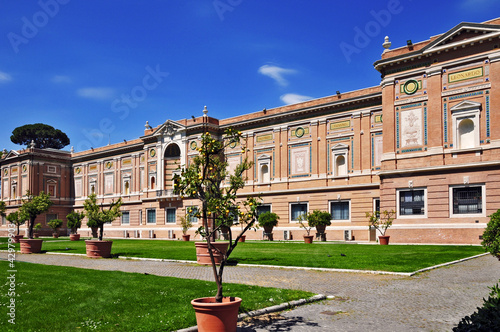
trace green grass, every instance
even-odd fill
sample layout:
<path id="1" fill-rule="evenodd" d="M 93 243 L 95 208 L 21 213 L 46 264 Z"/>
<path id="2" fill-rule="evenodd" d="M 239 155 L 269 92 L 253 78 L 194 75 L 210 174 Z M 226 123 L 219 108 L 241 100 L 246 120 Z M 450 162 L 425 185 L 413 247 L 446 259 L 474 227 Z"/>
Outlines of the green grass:
<path id="1" fill-rule="evenodd" d="M 251 242 L 240 243 L 230 257 L 230 261 L 237 263 L 289 266 L 350 269 L 401 272 L 412 272 L 424 268 L 476 255 L 485 252 L 480 246 L 417 245 L 391 245 L 387 246 L 321 242 L 306 244 L 299 242 L 285 242 L 249 241 Z M 196 260 L 194 242 L 151 240 L 121 240 L 114 240 L 112 252 L 115 256 L 125 256 L 183 260 Z M 54 252 L 79 253 L 85 253 L 85 242 L 81 241 L 68 241 L 52 241 L 43 243 L 42 250 Z M 7 249 L 7 244 L 0 244 L 0 249 Z"/>
<path id="2" fill-rule="evenodd" d="M 15 262 L 16 276 L 16 312 L 15 327 L 8 322 L 7 307 L 10 300 L 8 283 L 2 282 L 0 288 L 0 304 L 1 310 L 0 331 L 86 331 L 90 330 L 109 331 L 171 331 L 196 325 L 195 314 L 189 301 L 195 298 L 215 295 L 216 286 L 214 282 L 111 271 L 103 271 Z M 250 311 L 289 301 L 313 296 L 308 292 L 234 284 L 224 284 L 224 296 L 240 296 L 243 300 L 240 311 Z M 6 271 L 10 269 L 7 262 L 0 261 L 0 271 Z"/>

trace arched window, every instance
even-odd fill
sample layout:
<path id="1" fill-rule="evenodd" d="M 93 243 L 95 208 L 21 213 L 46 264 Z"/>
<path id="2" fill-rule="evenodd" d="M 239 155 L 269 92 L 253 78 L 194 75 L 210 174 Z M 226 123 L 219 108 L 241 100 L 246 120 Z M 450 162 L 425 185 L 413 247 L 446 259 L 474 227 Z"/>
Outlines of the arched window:
<path id="1" fill-rule="evenodd" d="M 180 161 L 181 151 L 179 147 L 176 143 L 170 143 L 165 150 L 164 155 L 164 170 L 163 177 L 164 175 L 163 184 L 159 182 L 158 189 L 173 189 L 174 184 L 173 181 L 173 177 L 176 173 L 176 171 L 180 165 Z"/>
<path id="2" fill-rule="evenodd" d="M 458 132 L 459 136 L 458 140 L 459 146 L 462 149 L 475 147 L 474 123 L 470 118 L 466 118 L 466 119 L 461 120 L 458 127 Z"/>
<path id="3" fill-rule="evenodd" d="M 152 176 L 150 181 L 151 185 L 151 189 L 155 189 L 156 185 L 155 182 L 155 178 L 156 177 Z"/>
<path id="4" fill-rule="evenodd" d="M 180 149 L 178 145 L 174 143 L 172 143 L 165 149 L 164 158 L 179 157 L 180 157 Z"/>

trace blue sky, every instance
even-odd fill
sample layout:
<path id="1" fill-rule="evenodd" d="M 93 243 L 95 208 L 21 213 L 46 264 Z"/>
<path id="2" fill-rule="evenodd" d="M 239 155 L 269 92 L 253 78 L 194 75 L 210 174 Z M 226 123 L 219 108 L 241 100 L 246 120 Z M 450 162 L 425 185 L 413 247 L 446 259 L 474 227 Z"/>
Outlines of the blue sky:
<path id="1" fill-rule="evenodd" d="M 31 1 L 5 0 L 0 3 L 0 95 L 2 120 L 0 124 L 0 149 L 18 149 L 23 148 L 10 142 L 10 134 L 15 127 L 30 123 L 44 122 L 67 133 L 74 148 L 78 151 L 141 137 L 147 120 L 153 127 L 169 119 L 175 120 L 202 115 L 202 109 L 207 104 L 210 116 L 221 119 L 310 99 L 377 85 L 381 76 L 371 65 L 380 58 L 384 37 L 388 34 L 393 48 L 404 46 L 408 39 L 417 42 L 447 31 L 461 22 L 482 22 L 500 16 L 500 0 L 419 1 L 413 0 L 366 1 L 254 0 L 157 0 L 140 1 L 120 0 L 51 0 Z M 365 38 L 358 37 L 359 31 L 363 31 Z"/>

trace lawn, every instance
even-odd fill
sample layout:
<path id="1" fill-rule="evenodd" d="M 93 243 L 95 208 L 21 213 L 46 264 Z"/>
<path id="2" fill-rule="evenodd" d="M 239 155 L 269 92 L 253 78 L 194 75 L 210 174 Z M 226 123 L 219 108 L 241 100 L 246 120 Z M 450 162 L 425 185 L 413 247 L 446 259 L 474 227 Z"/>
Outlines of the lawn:
<path id="1" fill-rule="evenodd" d="M 16 287 L 15 326 L 8 322 L 7 309 L 10 299 L 8 282 L 2 282 L 0 288 L 0 304 L 2 315 L 0 322 L 0 331 L 86 331 L 90 330 L 111 331 L 171 331 L 196 325 L 195 314 L 189 301 L 195 298 L 215 295 L 216 286 L 214 282 L 111 271 L 103 271 L 15 262 L 16 276 L 15 283 Z M 307 298 L 315 294 L 307 292 L 227 283 L 224 288 L 225 296 L 237 296 L 243 298 L 240 312 L 250 311 L 302 298 Z M 0 270 L 5 271 L 10 270 L 6 261 L 0 261 Z"/>
<path id="2" fill-rule="evenodd" d="M 484 253 L 483 247 L 475 246 L 421 245 L 391 245 L 387 246 L 324 242 L 316 242 L 312 244 L 305 244 L 301 242 L 288 242 L 249 241 L 239 244 L 229 260 L 234 263 L 330 268 L 402 272 L 413 272 L 420 269 Z M 143 240 L 118 239 L 114 240 L 112 252 L 116 256 L 142 257 L 181 260 L 196 260 L 194 243 L 181 241 Z M 65 241 L 61 238 L 57 241 L 44 242 L 42 250 L 53 252 L 80 253 L 85 253 L 85 241 Z M 0 249 L 7 249 L 7 244 L 0 244 Z"/>

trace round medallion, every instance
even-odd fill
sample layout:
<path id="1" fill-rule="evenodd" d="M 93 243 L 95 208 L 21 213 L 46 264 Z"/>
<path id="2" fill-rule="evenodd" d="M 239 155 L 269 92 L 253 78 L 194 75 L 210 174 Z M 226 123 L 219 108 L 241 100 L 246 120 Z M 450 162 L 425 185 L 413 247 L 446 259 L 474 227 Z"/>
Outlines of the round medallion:
<path id="1" fill-rule="evenodd" d="M 419 89 L 419 85 L 417 81 L 415 80 L 409 80 L 404 84 L 403 89 L 403 90 L 406 94 L 410 95 L 415 93 Z"/>
<path id="2" fill-rule="evenodd" d="M 305 132 L 304 128 L 300 127 L 298 127 L 295 132 L 295 136 L 298 138 L 301 138 L 305 133 Z"/>
<path id="3" fill-rule="evenodd" d="M 149 151 L 151 157 L 155 157 L 156 153 L 155 149 L 151 149 L 150 152 Z"/>
<path id="4" fill-rule="evenodd" d="M 4 175 L 7 176 L 8 174 L 8 169 L 6 169 L 8 168 L 4 169 Z"/>
<path id="5" fill-rule="evenodd" d="M 238 142 L 234 141 L 230 143 L 229 146 L 231 148 L 235 148 L 237 144 L 237 143 Z"/>
<path id="6" fill-rule="evenodd" d="M 108 170 L 109 169 L 113 166 L 112 162 L 108 161 L 109 162 L 106 162 L 105 166 Z"/>
<path id="7" fill-rule="evenodd" d="M 75 172 L 76 174 L 80 174 L 81 173 L 81 169 L 82 168 L 79 167 L 75 168 Z"/>
<path id="8" fill-rule="evenodd" d="M 192 141 L 190 144 L 191 151 L 192 150 L 196 150 L 197 146 L 197 142 L 196 141 Z"/>
<path id="9" fill-rule="evenodd" d="M 27 171 L 27 165 L 23 164 L 25 165 L 22 165 L 22 171 L 25 172 Z"/>

